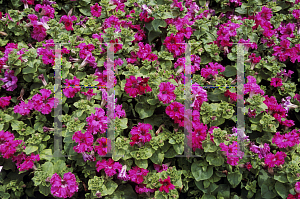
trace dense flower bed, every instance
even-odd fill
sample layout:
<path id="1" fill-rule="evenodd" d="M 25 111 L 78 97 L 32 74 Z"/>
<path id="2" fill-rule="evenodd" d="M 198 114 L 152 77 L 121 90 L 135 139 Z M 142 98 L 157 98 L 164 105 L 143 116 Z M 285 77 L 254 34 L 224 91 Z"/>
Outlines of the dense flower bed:
<path id="1" fill-rule="evenodd" d="M 265 0 L 244 1 L 240 0 L 193 1 L 189 0 L 137 0 L 65 1 L 1 0 L 0 5 L 0 116 L 0 198 L 7 198 L 153 198 L 157 199 L 178 198 L 226 199 L 233 198 L 300 198 L 300 131 L 299 127 L 300 117 L 299 109 L 300 103 L 300 0 L 277 1 Z M 237 77 L 238 43 L 244 43 L 244 81 L 245 133 L 236 128 L 238 95 L 236 85 L 241 77 Z M 61 102 L 54 94 L 55 75 L 54 68 L 57 64 L 55 43 L 61 43 L 62 93 L 61 116 L 54 112 Z M 191 110 L 185 110 L 186 95 L 186 47 L 184 43 L 191 43 Z M 108 80 L 112 75 L 108 67 L 112 63 L 114 67 L 114 94 L 116 99 L 112 106 L 109 102 Z M 63 123 L 60 137 L 55 134 L 54 117 Z M 184 154 L 184 148 L 192 148 L 193 157 L 175 157 Z M 61 137 L 62 157 L 54 150 Z M 106 134 L 110 127 L 115 133 L 115 141 Z M 107 59 L 107 53 L 114 51 L 114 60 Z M 108 48 L 109 43 L 114 44 L 113 48 Z M 114 109 L 112 116 L 107 114 Z M 209 87 L 219 85 L 224 87 Z"/>

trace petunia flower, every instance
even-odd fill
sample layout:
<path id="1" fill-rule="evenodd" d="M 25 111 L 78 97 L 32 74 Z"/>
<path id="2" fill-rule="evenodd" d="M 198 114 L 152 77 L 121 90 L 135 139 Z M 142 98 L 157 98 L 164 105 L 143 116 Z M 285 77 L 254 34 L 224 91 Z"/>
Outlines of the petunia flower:
<path id="1" fill-rule="evenodd" d="M 159 100 L 163 103 L 166 104 L 171 102 L 172 100 L 175 101 L 176 97 L 175 92 L 174 94 L 175 87 L 172 83 L 168 82 L 161 82 L 159 86 L 160 90 L 159 88 L 160 93 L 157 95 Z"/>
<path id="2" fill-rule="evenodd" d="M 95 5 L 91 6 L 90 5 L 91 11 L 92 16 L 96 17 L 100 17 L 101 15 L 102 6 L 99 6 L 97 2 Z"/>
<path id="3" fill-rule="evenodd" d="M 104 169 L 105 172 L 107 176 L 111 177 L 117 173 L 116 170 L 118 170 L 120 172 L 122 169 L 122 165 L 118 162 L 114 162 L 110 157 L 107 161 L 103 159 L 102 161 L 98 161 L 96 164 L 96 168 L 97 172 L 98 172 L 103 169 Z"/>
<path id="4" fill-rule="evenodd" d="M 68 31 L 72 31 L 73 29 L 73 21 L 76 21 L 77 19 L 77 17 L 75 16 L 71 16 L 63 15 L 60 20 L 59 23 L 64 22 L 66 30 Z"/>
<path id="5" fill-rule="evenodd" d="M 75 175 L 70 172 L 66 173 L 65 172 L 63 179 L 56 173 L 54 174 L 53 175 L 50 180 L 51 186 L 51 194 L 56 197 L 64 198 L 71 197 L 73 196 L 75 192 L 78 192 L 78 182 L 77 184 Z"/>
<path id="6" fill-rule="evenodd" d="M 137 184 L 141 184 L 144 180 L 143 176 L 147 176 L 147 175 L 149 171 L 146 169 L 140 168 L 136 166 L 134 167 L 130 170 L 129 171 L 129 176 L 131 181 L 137 183 Z"/>
<path id="7" fill-rule="evenodd" d="M 175 186 L 171 183 L 170 178 L 170 176 L 167 177 L 169 178 L 162 180 L 163 179 L 159 179 L 159 181 L 162 185 L 159 189 L 160 192 L 165 191 L 167 193 L 169 193 L 169 190 L 171 190 L 175 189 Z"/>

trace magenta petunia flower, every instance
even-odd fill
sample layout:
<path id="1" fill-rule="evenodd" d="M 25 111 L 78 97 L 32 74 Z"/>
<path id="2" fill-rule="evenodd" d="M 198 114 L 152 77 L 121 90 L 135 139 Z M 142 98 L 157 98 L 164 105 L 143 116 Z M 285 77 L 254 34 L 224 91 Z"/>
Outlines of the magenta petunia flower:
<path id="1" fill-rule="evenodd" d="M 86 92 L 80 92 L 83 94 L 87 96 L 87 100 L 89 100 L 90 101 L 93 95 L 94 96 L 98 94 L 94 93 L 93 94 L 93 89 L 90 89 Z"/>
<path id="2" fill-rule="evenodd" d="M 80 79 L 76 78 L 76 76 L 74 76 L 73 79 L 66 79 L 64 84 L 69 87 L 63 89 L 63 91 L 64 95 L 68 98 L 72 98 L 74 97 L 76 93 L 80 91 L 80 86 L 79 88 L 80 83 Z"/>
<path id="3" fill-rule="evenodd" d="M 270 85 L 275 87 L 279 87 L 283 85 L 282 83 L 282 79 L 280 78 L 271 78 L 271 82 Z"/>
<path id="4" fill-rule="evenodd" d="M 207 79 L 211 74 L 215 79 L 217 74 L 218 75 L 219 72 L 223 72 L 225 71 L 225 66 L 224 68 L 221 64 L 210 62 L 208 67 L 208 65 L 206 65 L 206 68 L 202 68 L 201 71 L 201 76 L 202 76 Z M 218 72 L 218 70 L 219 70 L 221 71 Z"/>
<path id="5" fill-rule="evenodd" d="M 52 109 L 52 108 L 56 108 L 59 102 L 60 101 L 56 98 L 52 98 L 48 99 L 49 98 L 51 94 L 51 90 L 47 89 L 41 89 L 40 92 L 42 95 L 37 94 L 32 97 L 31 101 L 33 104 L 33 108 L 38 111 L 39 111 L 43 114 L 47 114 L 51 113 Z"/>
<path id="6" fill-rule="evenodd" d="M 30 112 L 34 107 L 33 103 L 30 101 L 28 101 L 28 103 L 23 102 L 25 101 L 21 101 L 19 104 L 14 107 L 14 113 L 18 113 L 22 115 L 22 116 L 30 114 Z"/>
<path id="7" fill-rule="evenodd" d="M 152 126 L 149 124 L 147 124 L 139 123 L 137 126 L 132 128 L 130 132 L 132 136 L 131 138 L 132 142 L 130 142 L 130 145 L 133 146 L 135 144 L 142 145 L 140 144 L 145 144 L 146 142 L 150 142 L 150 141 L 152 138 L 151 133 L 150 135 L 149 131 L 152 130 Z"/>
<path id="8" fill-rule="evenodd" d="M 181 32 L 181 34 L 178 34 L 174 35 L 173 33 L 168 37 L 166 37 L 163 44 L 167 47 L 168 51 L 172 53 L 174 57 L 176 57 L 182 55 L 185 51 L 185 45 L 181 43 L 184 43 L 184 36 Z"/>
<path id="9" fill-rule="evenodd" d="M 118 175 L 118 179 L 125 181 L 131 180 L 130 179 L 130 178 L 126 171 L 127 167 L 127 165 L 123 165 L 121 170 Z"/>
<path id="10" fill-rule="evenodd" d="M 55 63 L 55 56 L 52 49 L 44 48 L 46 49 L 42 48 L 38 48 L 37 51 L 38 55 L 42 56 L 43 63 L 46 65 L 48 64 L 52 64 L 53 67 Z"/>
<path id="11" fill-rule="evenodd" d="M 147 83 L 149 78 L 145 78 L 137 77 L 137 80 L 135 76 L 130 76 L 130 77 L 126 79 L 125 89 L 124 87 L 125 92 L 129 94 L 130 96 L 135 98 L 138 95 L 136 94 L 142 95 L 146 93 L 144 92 L 151 92 L 152 90 Z"/>
<path id="12" fill-rule="evenodd" d="M 201 109 L 201 105 L 202 107 L 203 102 L 208 101 L 207 95 L 207 91 L 201 87 L 198 83 L 194 83 L 192 86 L 192 99 L 194 100 L 192 104 L 191 103 L 191 107 L 195 108 L 194 109 L 194 110 L 198 110 L 199 112 Z"/>
<path id="13" fill-rule="evenodd" d="M 162 164 L 161 166 L 158 164 L 152 164 L 154 165 L 154 169 L 159 173 L 163 171 L 167 171 L 168 167 L 166 164 Z"/>
<path id="14" fill-rule="evenodd" d="M 300 193 L 300 182 L 296 182 L 295 187 L 295 191 L 298 193 Z"/>
<path id="15" fill-rule="evenodd" d="M 286 61 L 291 54 L 289 53 L 291 52 L 290 45 L 290 41 L 286 39 L 285 39 L 280 42 L 280 46 L 276 46 L 273 48 L 274 50 L 273 56 L 278 56 L 280 61 L 284 62 L 285 61 Z"/>
<path id="16" fill-rule="evenodd" d="M 257 146 L 252 142 L 250 142 L 250 148 L 249 146 L 250 151 L 251 151 L 255 153 L 259 155 L 257 156 L 261 159 L 265 158 L 268 153 L 270 153 L 270 149 L 269 144 L 265 143 L 264 144 L 264 145 Z"/>
<path id="17" fill-rule="evenodd" d="M 101 15 L 102 6 L 99 6 L 97 2 L 95 5 L 91 6 L 90 7 L 92 16 L 96 17 L 100 17 Z"/>
<path id="18" fill-rule="evenodd" d="M 173 100 L 174 102 L 176 98 L 175 92 L 174 94 L 175 87 L 172 83 L 168 82 L 161 82 L 159 86 L 160 90 L 159 88 L 160 93 L 157 95 L 159 100 L 165 104 L 169 103 Z"/>
<path id="19" fill-rule="evenodd" d="M 275 167 L 275 165 L 280 166 L 278 165 L 283 165 L 285 161 L 284 160 L 285 157 L 287 156 L 285 152 L 279 151 L 281 152 L 277 152 L 274 156 L 274 154 L 270 153 L 265 157 L 265 162 L 264 162 L 267 166 L 271 168 L 271 167 Z"/>
<path id="20" fill-rule="evenodd" d="M 289 146 L 289 147 L 293 147 L 295 145 L 300 144 L 300 142 L 299 138 L 300 134 L 295 132 L 297 131 L 295 130 L 294 130 L 289 133 L 283 134 L 285 135 L 280 135 L 280 132 L 277 132 L 272 139 L 272 143 L 274 143 L 276 144 L 278 148 L 285 148 Z"/>
<path id="21" fill-rule="evenodd" d="M 146 185 L 147 184 L 140 184 L 135 186 L 135 190 L 138 194 L 147 193 L 149 192 L 152 193 L 156 191 L 156 189 L 147 188 Z"/>
<path id="22" fill-rule="evenodd" d="M 76 21 L 77 19 L 77 17 L 75 16 L 71 16 L 63 15 L 60 20 L 59 23 L 64 22 L 66 30 L 68 31 L 72 31 L 73 29 L 73 21 Z"/>
<path id="23" fill-rule="evenodd" d="M 100 156 L 105 156 L 111 149 L 111 140 L 103 137 L 102 138 L 98 138 L 97 141 L 99 144 L 97 147 L 95 144 L 94 149 L 98 154 Z"/>
<path id="24" fill-rule="evenodd" d="M 53 196 L 63 198 L 72 197 L 76 191 L 77 193 L 78 191 L 78 182 L 77 184 L 75 175 L 70 172 L 66 173 L 65 172 L 63 179 L 56 173 L 54 174 L 53 175 L 50 180 L 51 186 L 51 192 Z"/>
<path id="25" fill-rule="evenodd" d="M 7 69 L 4 74 L 4 78 L 0 78 L 0 80 L 4 82 L 6 84 L 2 85 L 2 88 L 6 89 L 6 91 L 14 91 L 17 87 L 18 78 L 15 76 L 14 75 L 14 71 L 12 70 L 9 71 L 9 73 Z"/>
<path id="26" fill-rule="evenodd" d="M 227 146 L 223 143 L 220 143 L 221 151 L 227 152 L 226 153 L 227 159 L 227 163 L 233 166 L 239 165 L 238 164 L 239 159 L 242 159 L 244 155 L 244 152 L 240 151 L 240 147 L 238 143 L 235 141 L 233 141 L 233 143 L 231 145 Z"/>
<path id="27" fill-rule="evenodd" d="M 9 97 L 0 97 L 0 107 L 3 108 L 9 105 L 10 104 L 11 96 L 7 96 Z"/>
<path id="28" fill-rule="evenodd" d="M 79 144 L 78 145 L 73 147 L 74 151 L 78 153 L 89 152 L 93 149 L 93 143 L 94 139 L 93 135 L 89 132 L 81 133 L 81 129 L 80 131 L 75 132 L 73 136 L 72 135 L 72 140 Z"/>
<path id="29" fill-rule="evenodd" d="M 147 176 L 147 175 L 149 171 L 146 169 L 140 168 L 136 166 L 134 167 L 130 170 L 129 171 L 130 180 L 133 182 L 138 183 L 136 184 L 141 184 L 144 180 L 143 176 Z"/>
<path id="30" fill-rule="evenodd" d="M 244 87 L 245 88 L 244 93 L 245 94 L 249 93 L 249 96 L 251 99 L 254 94 L 259 94 L 264 95 L 264 91 L 261 89 L 259 85 L 257 85 L 255 77 L 251 76 L 247 76 L 248 81 L 249 82 L 245 84 Z"/>
<path id="31" fill-rule="evenodd" d="M 45 5 L 37 4 L 35 7 L 35 11 L 38 12 L 40 12 L 40 15 L 46 16 L 53 19 L 54 18 L 55 10 L 51 5 Z M 40 11 L 41 9 L 41 13 Z"/>
<path id="32" fill-rule="evenodd" d="M 103 169 L 104 169 L 105 172 L 107 176 L 111 177 L 117 173 L 116 170 L 118 170 L 120 172 L 122 169 L 122 165 L 118 162 L 114 162 L 110 157 L 108 161 L 107 159 L 107 161 L 103 159 L 102 161 L 98 161 L 96 164 L 96 169 L 98 172 Z"/>
<path id="33" fill-rule="evenodd" d="M 24 158 L 24 162 L 18 165 L 17 164 L 17 168 L 21 171 L 23 171 L 31 169 L 34 167 L 34 162 L 36 161 L 40 161 L 40 158 L 38 153 L 37 155 L 31 154 L 31 156 L 28 156 Z"/>
<path id="34" fill-rule="evenodd" d="M 291 53 L 290 57 L 290 61 L 293 63 L 295 63 L 296 59 L 299 64 L 300 60 L 300 44 L 295 44 L 295 47 L 291 48 L 290 55 Z"/>
<path id="35" fill-rule="evenodd" d="M 167 193 L 169 193 L 169 190 L 171 190 L 175 189 L 175 186 L 171 183 L 170 176 L 168 176 L 168 178 L 164 180 L 160 179 L 159 180 L 159 181 L 162 185 L 159 189 L 160 192 L 165 191 Z"/>
<path id="36" fill-rule="evenodd" d="M 166 113 L 170 118 L 175 120 L 176 119 L 182 119 L 184 116 L 184 105 L 180 103 L 175 101 L 176 102 L 172 102 L 168 107 L 167 105 L 165 112 L 166 110 Z"/>
<path id="37" fill-rule="evenodd" d="M 300 10 L 293 10 L 293 12 L 292 13 L 295 19 L 300 19 Z"/>
<path id="38" fill-rule="evenodd" d="M 87 131 L 93 134 L 97 134 L 99 131 L 102 134 L 106 132 L 108 120 L 107 122 L 107 118 L 108 119 L 106 115 L 105 117 L 105 111 L 101 108 L 96 107 L 95 109 L 96 111 L 94 115 L 92 112 L 91 116 L 87 117 L 86 120 L 88 124 L 87 129 Z"/>

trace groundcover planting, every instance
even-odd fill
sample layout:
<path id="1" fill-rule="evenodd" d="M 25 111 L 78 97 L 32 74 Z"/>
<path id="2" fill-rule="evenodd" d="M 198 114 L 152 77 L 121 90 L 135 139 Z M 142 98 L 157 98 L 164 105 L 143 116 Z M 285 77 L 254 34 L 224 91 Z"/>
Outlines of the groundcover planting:
<path id="1" fill-rule="evenodd" d="M 7 199 L 77 198 L 138 199 L 144 198 L 167 199 L 179 198 L 216 199 L 300 198 L 300 132 L 299 128 L 300 118 L 299 108 L 300 104 L 300 0 L 275 1 L 271 0 L 218 0 L 214 1 L 192 0 L 76 0 L 66 1 L 0 0 L 0 198 Z"/>

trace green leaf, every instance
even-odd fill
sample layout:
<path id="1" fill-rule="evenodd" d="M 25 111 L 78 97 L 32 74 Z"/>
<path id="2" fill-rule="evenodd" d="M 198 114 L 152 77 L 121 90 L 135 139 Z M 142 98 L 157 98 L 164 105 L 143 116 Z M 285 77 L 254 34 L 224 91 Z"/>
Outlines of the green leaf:
<path id="1" fill-rule="evenodd" d="M 205 172 L 205 168 L 202 166 L 200 166 L 199 162 L 194 162 L 191 167 L 192 174 L 194 177 L 196 181 L 205 180 L 210 178 L 213 174 L 213 168 L 212 166 L 208 166 Z"/>
<path id="2" fill-rule="evenodd" d="M 207 141 L 203 141 L 202 145 L 204 149 L 204 152 L 215 152 L 217 150 L 217 146 L 214 144 L 216 143 L 214 143 L 210 140 L 205 140 Z"/>
<path id="3" fill-rule="evenodd" d="M 160 149 L 158 150 L 156 150 L 154 154 L 150 157 L 150 160 L 155 164 L 162 164 L 162 163 L 164 159 L 164 153 L 162 153 Z"/>
<path id="4" fill-rule="evenodd" d="M 35 73 L 37 70 L 37 65 L 33 65 L 35 66 L 33 68 L 29 66 L 28 66 L 22 70 L 23 75 L 24 74 L 28 74 Z"/>
<path id="5" fill-rule="evenodd" d="M 101 195 L 106 196 L 104 195 L 109 195 L 113 194 L 116 189 L 117 189 L 118 185 L 118 184 L 111 180 L 107 181 L 105 184 L 105 186 L 103 186 L 103 192 L 102 190 Z"/>
<path id="6" fill-rule="evenodd" d="M 163 20 L 159 19 L 154 19 L 151 23 L 154 28 L 154 31 L 160 31 L 159 28 L 160 27 L 164 27 L 168 24 Z"/>
<path id="7" fill-rule="evenodd" d="M 237 71 L 236 67 L 232 66 L 226 66 L 225 69 L 225 71 L 221 73 L 226 77 L 231 77 L 237 75 Z"/>
<path id="8" fill-rule="evenodd" d="M 224 159 L 220 156 L 216 155 L 218 154 L 213 153 L 209 153 L 206 157 L 206 159 L 209 163 L 211 165 L 216 166 L 220 166 L 224 163 Z"/>
<path id="9" fill-rule="evenodd" d="M 140 118 L 140 119 L 144 119 L 152 116 L 156 107 L 156 106 L 151 105 L 144 103 L 142 103 L 138 102 L 135 107 L 135 111 L 139 114 Z"/>
<path id="10" fill-rule="evenodd" d="M 289 186 L 285 186 L 285 184 L 278 182 L 276 182 L 275 185 L 275 189 L 278 194 L 283 198 L 287 198 L 288 194 L 289 194 L 288 187 Z"/>
<path id="11" fill-rule="evenodd" d="M 24 150 L 27 155 L 29 155 L 34 152 L 38 150 L 38 147 L 36 146 L 26 146 L 25 150 Z"/>
<path id="12" fill-rule="evenodd" d="M 45 149 L 38 155 L 40 155 L 40 159 L 42 160 L 46 160 L 51 161 L 52 157 L 51 158 L 52 154 L 52 149 Z"/>
<path id="13" fill-rule="evenodd" d="M 182 143 L 178 143 L 174 145 L 173 146 L 173 147 L 177 154 L 182 154 L 184 150 L 184 144 Z"/>
<path id="14" fill-rule="evenodd" d="M 235 172 L 228 172 L 227 178 L 229 182 L 233 187 L 233 188 L 237 187 L 238 183 L 239 185 L 242 179 L 242 174 L 238 171 Z"/>
<path id="15" fill-rule="evenodd" d="M 139 160 L 135 159 L 135 163 L 138 167 L 142 168 L 147 169 L 148 165 L 148 160 L 146 159 L 141 159 Z"/>
<path id="16" fill-rule="evenodd" d="M 216 199 L 216 197 L 212 195 L 208 194 L 204 194 L 201 198 L 202 199 Z"/>
<path id="17" fill-rule="evenodd" d="M 51 188 L 46 186 L 44 186 L 40 184 L 39 187 L 39 192 L 46 196 L 48 196 L 50 194 L 51 190 Z"/>
<path id="18" fill-rule="evenodd" d="M 45 162 L 42 166 L 42 171 L 43 171 L 49 175 L 50 176 L 52 176 L 54 174 L 54 170 L 53 165 L 51 162 Z"/>
<path id="19" fill-rule="evenodd" d="M 156 31 L 152 30 L 154 31 L 150 31 L 148 34 L 148 43 L 151 43 L 153 40 L 161 35 L 161 32 Z"/>

